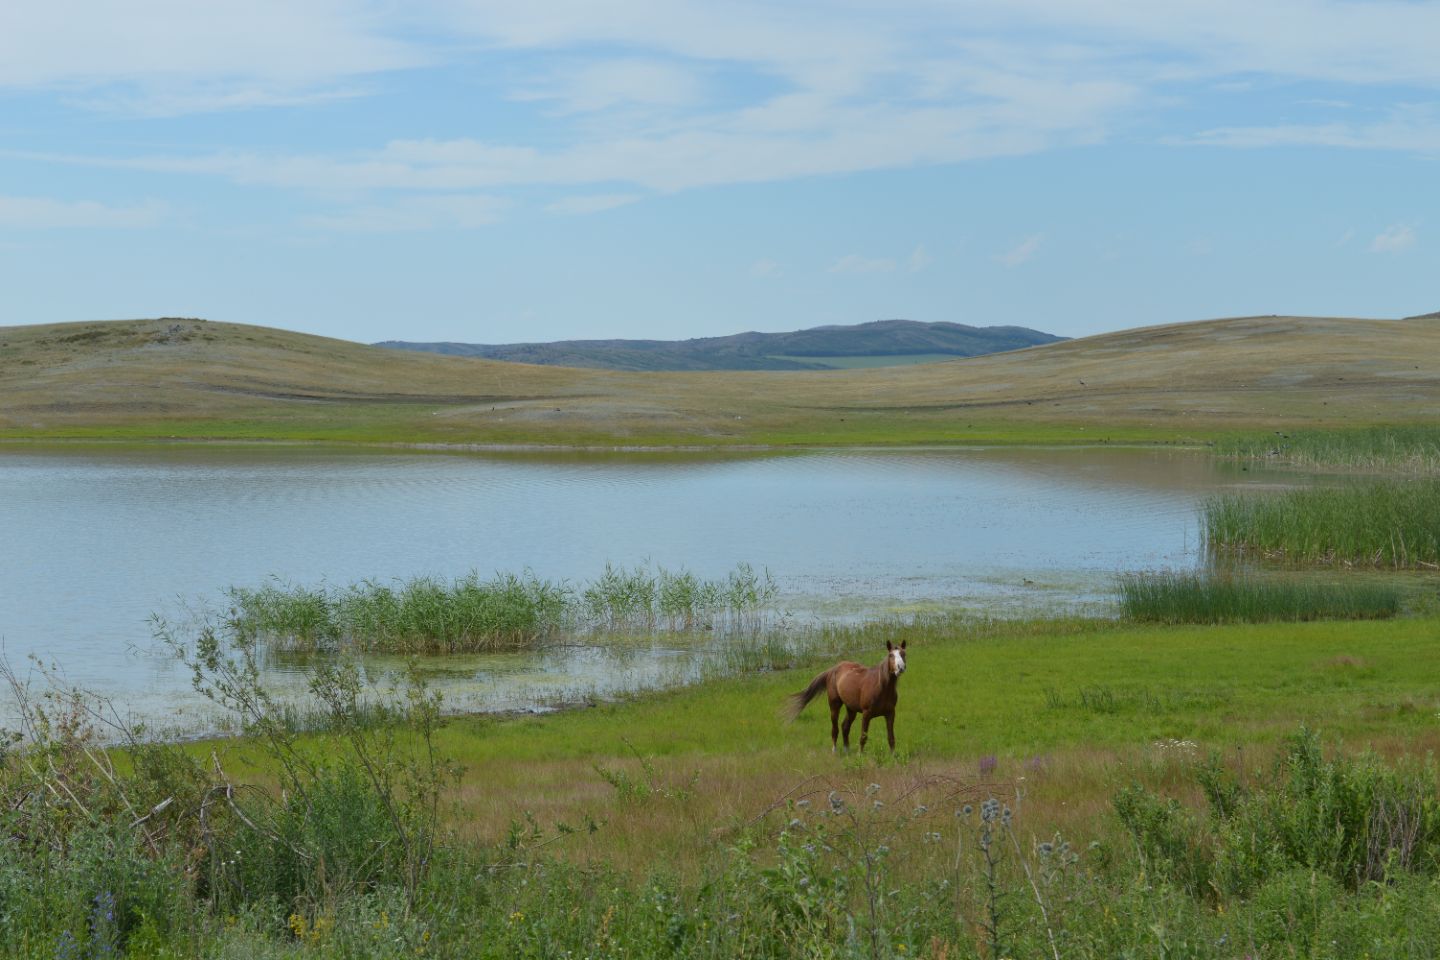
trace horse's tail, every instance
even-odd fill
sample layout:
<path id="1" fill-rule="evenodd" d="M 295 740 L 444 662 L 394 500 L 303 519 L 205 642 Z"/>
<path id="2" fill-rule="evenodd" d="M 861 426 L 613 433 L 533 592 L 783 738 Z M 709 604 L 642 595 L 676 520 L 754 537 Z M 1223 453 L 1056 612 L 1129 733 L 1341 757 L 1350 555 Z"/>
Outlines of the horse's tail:
<path id="1" fill-rule="evenodd" d="M 805 689 L 789 696 L 784 711 L 786 718 L 793 721 L 810 701 L 816 697 L 821 691 L 826 689 L 829 676 L 833 669 L 818 674 L 808 685 Z"/>

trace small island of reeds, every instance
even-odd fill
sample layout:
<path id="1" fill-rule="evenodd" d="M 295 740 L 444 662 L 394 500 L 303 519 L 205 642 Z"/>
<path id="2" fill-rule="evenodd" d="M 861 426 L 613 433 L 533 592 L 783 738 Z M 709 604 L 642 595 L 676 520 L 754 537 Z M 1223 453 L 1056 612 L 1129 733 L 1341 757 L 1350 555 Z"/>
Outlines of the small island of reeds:
<path id="1" fill-rule="evenodd" d="M 499 573 L 486 579 L 475 573 L 453 579 L 417 577 L 386 583 L 367 581 L 342 586 L 308 586 L 275 582 L 256 587 L 231 587 L 227 592 L 229 606 L 222 625 L 231 637 L 265 641 L 273 650 L 311 652 L 345 648 L 359 652 L 401 654 L 446 654 L 531 648 L 570 634 L 604 631 L 677 632 L 739 626 L 765 616 L 778 592 L 771 575 L 742 562 L 722 578 L 705 579 L 689 571 L 607 565 L 600 577 L 582 586 L 530 574 Z"/>

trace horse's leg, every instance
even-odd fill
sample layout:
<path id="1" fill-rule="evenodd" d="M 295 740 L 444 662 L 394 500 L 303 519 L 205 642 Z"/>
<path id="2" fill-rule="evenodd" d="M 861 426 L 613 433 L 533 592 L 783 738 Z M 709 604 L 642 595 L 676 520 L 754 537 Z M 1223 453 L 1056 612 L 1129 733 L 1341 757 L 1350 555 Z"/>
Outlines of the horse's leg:
<path id="1" fill-rule="evenodd" d="M 868 727 L 872 718 L 871 714 L 867 709 L 862 716 L 862 726 L 860 740 L 860 749 L 863 754 L 868 737 Z"/>
<path id="2" fill-rule="evenodd" d="M 850 747 L 850 731 L 857 712 L 857 711 L 847 706 L 847 715 L 842 727 L 843 738 L 844 744 L 848 751 Z"/>
<path id="3" fill-rule="evenodd" d="M 837 698 L 829 701 L 832 725 L 832 753 L 836 752 L 839 732 L 839 713 L 842 702 Z"/>
<path id="4" fill-rule="evenodd" d="M 885 714 L 886 726 L 889 746 L 892 753 L 895 751 L 894 721 L 894 712 Z"/>

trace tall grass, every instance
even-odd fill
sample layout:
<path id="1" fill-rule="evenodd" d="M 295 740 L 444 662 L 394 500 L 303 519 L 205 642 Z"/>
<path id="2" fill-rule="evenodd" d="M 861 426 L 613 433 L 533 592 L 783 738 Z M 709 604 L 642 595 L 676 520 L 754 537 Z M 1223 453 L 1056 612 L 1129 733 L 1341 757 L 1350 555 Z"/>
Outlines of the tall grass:
<path id="1" fill-rule="evenodd" d="M 1381 619 L 1397 616 L 1401 607 L 1401 593 L 1394 585 L 1377 583 L 1344 583 L 1284 580 L 1246 575 L 1164 572 L 1128 574 L 1118 578 L 1122 615 L 1136 621 L 1166 623 L 1214 623 L 1316 620 L 1323 619 Z"/>
<path id="2" fill-rule="evenodd" d="M 301 652 L 345 647 L 377 653 L 436 654 L 531 648 L 571 632 L 655 630 L 682 631 L 736 627 L 752 628 L 761 623 L 779 594 L 772 576 L 741 563 L 723 579 L 705 580 L 688 571 L 607 566 L 600 578 L 579 589 L 565 582 L 505 573 L 483 580 L 476 573 L 450 581 L 424 576 L 387 584 L 368 581 L 339 588 L 270 583 L 257 588 L 232 587 L 227 593 L 230 608 L 223 624 L 233 638 L 266 640 L 274 649 Z"/>
<path id="3" fill-rule="evenodd" d="M 1224 494 L 1207 499 L 1202 509 L 1206 548 L 1215 554 L 1237 554 L 1304 564 L 1333 564 L 1395 568 L 1434 568 L 1440 565 L 1440 480 L 1378 481 L 1334 487 L 1304 489 L 1264 495 Z"/>
<path id="4" fill-rule="evenodd" d="M 257 589 L 232 588 L 228 593 L 232 608 L 226 624 L 236 636 L 262 637 L 279 649 L 298 651 L 332 648 L 341 645 L 394 653 L 445 653 L 506 649 L 530 646 L 558 635 L 564 627 L 569 600 L 565 586 L 528 575 L 500 574 L 486 581 L 474 574 L 448 582 L 422 576 L 390 586 L 369 581 L 339 589 L 270 584 Z"/>
<path id="5" fill-rule="evenodd" d="M 1440 475 L 1440 424 L 1411 425 L 1253 434 L 1227 438 L 1216 443 L 1215 451 L 1219 456 L 1247 460 L 1259 460 L 1309 468 L 1339 468 L 1367 471 Z"/>

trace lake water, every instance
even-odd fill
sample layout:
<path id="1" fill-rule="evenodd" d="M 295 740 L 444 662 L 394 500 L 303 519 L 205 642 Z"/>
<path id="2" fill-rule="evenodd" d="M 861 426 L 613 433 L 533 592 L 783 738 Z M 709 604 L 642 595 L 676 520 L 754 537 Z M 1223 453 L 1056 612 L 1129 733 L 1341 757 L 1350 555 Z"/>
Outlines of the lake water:
<path id="1" fill-rule="evenodd" d="M 1264 479 L 1195 453 L 1115 449 L 990 449 L 940 452 L 848 450 L 779 455 L 420 454 L 281 447 L 172 446 L 143 448 L 0 446 L 0 639 L 10 663 L 20 668 L 31 653 L 58 664 L 70 682 L 96 689 L 142 715 L 179 724 L 194 705 L 185 675 L 154 644 L 147 618 L 217 596 L 227 585 L 256 586 L 271 577 L 303 585 L 532 569 L 539 577 L 587 582 L 609 562 L 630 567 L 643 561 L 718 578 L 742 561 L 770 569 L 796 618 L 902 613 L 938 606 L 1001 611 L 1104 603 L 1117 571 L 1191 566 L 1198 561 L 1197 502 L 1210 492 Z M 588 649 L 533 656 L 460 659 L 445 671 L 467 707 L 520 707 L 582 690 L 598 692 L 664 681 L 668 658 Z"/>

